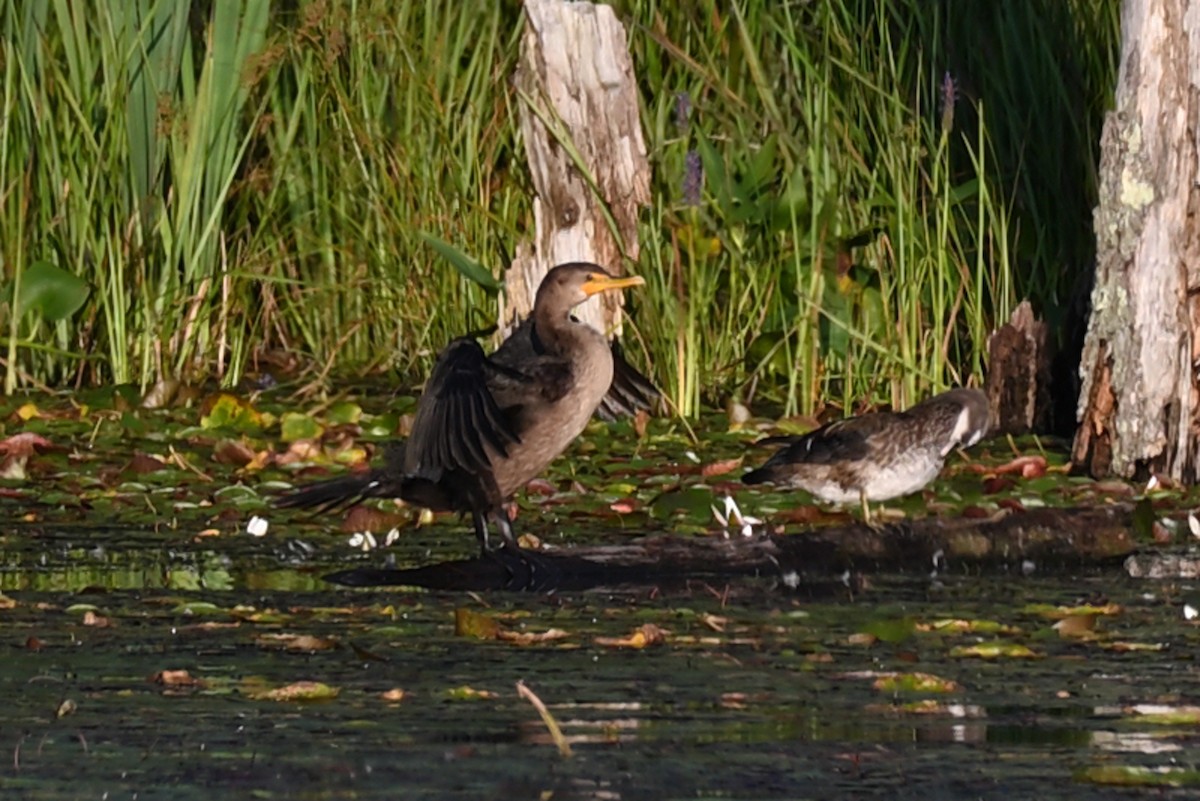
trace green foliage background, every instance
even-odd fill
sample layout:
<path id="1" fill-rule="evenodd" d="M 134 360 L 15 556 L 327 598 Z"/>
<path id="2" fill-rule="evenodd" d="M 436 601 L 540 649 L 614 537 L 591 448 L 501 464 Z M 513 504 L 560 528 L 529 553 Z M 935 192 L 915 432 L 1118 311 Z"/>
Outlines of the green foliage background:
<path id="1" fill-rule="evenodd" d="M 7 0 L 1 17 L 4 113 L 0 128 L 0 275 L 8 286 L 0 316 L 7 391 L 24 385 L 149 384 L 161 378 L 235 380 L 291 356 L 323 378 L 394 370 L 415 383 L 446 339 L 490 320 L 495 300 L 428 247 L 422 231 L 449 242 L 499 274 L 532 221 L 510 77 L 522 23 L 519 4 L 376 0 L 269 3 L 264 0 L 82 4 L 61 0 Z M 1116 0 L 835 0 L 828 2 L 665 3 L 631 0 L 615 5 L 627 26 L 644 105 L 643 122 L 654 170 L 654 202 L 642 217 L 642 263 L 626 267 L 647 277 L 650 286 L 631 297 L 633 352 L 686 414 L 731 395 L 779 400 L 792 409 L 875 400 L 907 403 L 937 387 L 982 379 L 988 331 L 1025 295 L 1056 325 L 1068 320 L 1091 268 L 1096 142 L 1116 71 L 1120 8 Z"/>

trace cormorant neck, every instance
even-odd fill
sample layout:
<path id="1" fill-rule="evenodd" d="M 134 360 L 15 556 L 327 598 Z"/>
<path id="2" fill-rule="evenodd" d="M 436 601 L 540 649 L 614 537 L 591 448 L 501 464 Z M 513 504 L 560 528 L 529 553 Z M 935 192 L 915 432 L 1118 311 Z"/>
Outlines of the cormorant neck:
<path id="1" fill-rule="evenodd" d="M 546 354 L 547 350 L 539 333 L 539 327 L 535 318 L 530 326 L 531 334 L 531 342 L 534 353 L 540 356 Z"/>
<path id="2" fill-rule="evenodd" d="M 548 354 L 563 355 L 571 349 L 573 342 L 578 340 L 581 329 L 589 327 L 584 323 L 575 321 L 569 312 L 549 310 L 545 308 L 535 308 L 533 315 L 532 340 L 534 351 L 540 355 Z"/>

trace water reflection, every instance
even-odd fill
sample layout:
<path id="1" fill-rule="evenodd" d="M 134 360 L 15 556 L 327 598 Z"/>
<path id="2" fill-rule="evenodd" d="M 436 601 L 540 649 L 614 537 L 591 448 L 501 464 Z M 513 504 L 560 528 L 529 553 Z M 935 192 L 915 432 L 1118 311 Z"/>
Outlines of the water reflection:
<path id="1" fill-rule="evenodd" d="M 1106 797 L 1108 782 L 1159 780 L 1193 787 L 1187 756 L 1196 729 L 1179 694 L 1198 635 L 1151 586 L 1105 575 L 1028 578 L 942 575 L 937 582 L 880 576 L 850 592 L 818 598 L 791 591 L 769 577 L 694 577 L 677 582 L 546 594 L 333 587 L 320 576 L 348 564 L 380 568 L 382 556 L 349 553 L 342 538 L 308 541 L 305 548 L 268 538 L 173 543 L 125 534 L 6 539 L 0 554 L 0 618 L 4 623 L 0 734 L 10 768 L 0 781 L 6 799 L 11 780 L 36 799 L 76 798 L 85 784 L 92 796 L 209 799 L 215 795 L 326 799 L 547 797 L 604 799 L 657 797 L 816 798 Z M 1102 595 L 1120 609 L 1090 641 L 1062 638 L 1034 608 Z M 515 631 L 565 630 L 565 638 L 524 644 L 454 635 L 455 612 L 465 605 Z M 1036 659 L 952 657 L 954 647 L 999 637 L 1034 646 Z M 518 679 L 537 689 L 576 754 L 561 760 L 539 715 L 513 690 Z M 319 704 L 264 701 L 257 691 L 304 681 L 326 683 L 337 695 Z M 888 690 L 875 682 L 920 671 L 941 680 L 943 692 Z M 605 646 L 649 621 L 669 632 L 664 643 L 641 648 Z M 1000 634 L 914 624 L 946 619 L 1003 623 Z M 908 622 L 891 642 L 859 636 L 881 618 Z M 1117 638 L 1173 646 L 1149 651 L 1108 650 Z M 195 684 L 169 687 L 153 677 L 184 669 Z M 424 549 L 395 554 L 401 565 L 428 559 Z M 289 649 L 280 642 L 321 642 L 321 647 Z"/>

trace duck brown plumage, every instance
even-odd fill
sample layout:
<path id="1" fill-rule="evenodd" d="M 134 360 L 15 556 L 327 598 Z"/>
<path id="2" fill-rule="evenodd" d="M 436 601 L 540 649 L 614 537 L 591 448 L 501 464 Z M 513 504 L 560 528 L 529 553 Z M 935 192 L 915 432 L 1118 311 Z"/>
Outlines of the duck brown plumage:
<path id="1" fill-rule="evenodd" d="M 948 454 L 956 447 L 968 447 L 979 441 L 989 429 L 989 409 L 986 394 L 976 389 L 957 388 L 932 397 L 904 411 L 871 413 L 830 423 L 802 436 L 768 438 L 760 443 L 785 446 L 759 468 L 744 475 L 743 483 L 754 484 L 769 482 L 781 487 L 804 489 L 823 501 L 842 504 L 860 502 L 869 521 L 868 500 L 886 500 L 919 491 L 936 477 L 941 470 Z"/>
<path id="2" fill-rule="evenodd" d="M 297 488 L 277 501 L 279 507 L 336 508 L 370 497 L 395 497 L 433 510 L 470 513 L 483 552 L 489 552 L 488 526 L 495 523 L 507 547 L 518 547 L 503 505 L 512 494 L 542 472 L 579 435 L 608 394 L 615 391 L 614 410 L 647 402 L 649 383 L 623 361 L 614 383 L 614 349 L 603 334 L 572 316 L 570 311 L 593 294 L 644 284 L 640 277 L 615 278 L 593 263 L 569 263 L 552 268 L 539 286 L 532 315 L 489 356 L 472 336 L 455 339 L 441 352 L 418 403 L 409 439 L 388 446 L 383 465 L 368 472 L 348 475 Z"/>

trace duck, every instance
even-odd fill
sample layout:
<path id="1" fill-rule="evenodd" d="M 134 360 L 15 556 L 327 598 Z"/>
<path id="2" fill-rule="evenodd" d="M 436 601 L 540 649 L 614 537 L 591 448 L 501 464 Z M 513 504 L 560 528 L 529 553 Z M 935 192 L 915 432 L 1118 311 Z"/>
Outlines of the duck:
<path id="1" fill-rule="evenodd" d="M 861 503 L 864 522 L 873 524 L 869 501 L 884 501 L 914 493 L 928 485 L 941 472 L 948 454 L 956 448 L 967 448 L 979 442 L 989 430 L 989 404 L 985 392 L 971 388 L 955 388 L 927 399 L 902 412 L 879 411 L 832 422 L 801 436 L 770 437 L 755 444 L 781 447 L 763 465 L 745 474 L 741 480 L 748 485 L 770 483 L 782 488 L 804 489 L 822 501 L 840 505 Z"/>
<path id="2" fill-rule="evenodd" d="M 618 277 L 590 262 L 571 262 L 553 267 L 540 282 L 531 315 L 491 354 L 486 354 L 475 335 L 455 338 L 441 351 L 417 404 L 409 438 L 388 444 L 378 467 L 297 487 L 276 499 L 277 508 L 340 509 L 369 498 L 397 498 L 429 510 L 469 514 L 483 556 L 496 555 L 490 536 L 495 528 L 506 551 L 523 556 L 504 505 L 516 491 L 543 472 L 581 434 L 594 413 L 617 415 L 647 405 L 654 389 L 650 382 L 627 363 L 603 333 L 572 315 L 573 309 L 594 295 L 644 285 L 641 276 Z"/>

